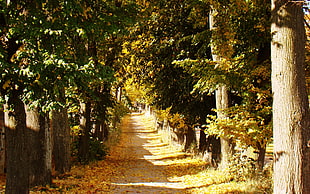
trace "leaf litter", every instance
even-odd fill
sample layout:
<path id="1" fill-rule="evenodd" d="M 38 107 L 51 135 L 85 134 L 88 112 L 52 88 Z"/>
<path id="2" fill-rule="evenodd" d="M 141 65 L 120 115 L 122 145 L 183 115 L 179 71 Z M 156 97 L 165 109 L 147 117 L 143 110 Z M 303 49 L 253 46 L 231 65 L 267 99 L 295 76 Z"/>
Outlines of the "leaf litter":
<path id="1" fill-rule="evenodd" d="M 230 181 L 229 175 L 219 171 L 208 168 L 207 163 L 188 154 L 184 153 L 168 144 L 163 142 L 161 138 L 154 129 L 152 118 L 141 114 L 132 114 L 124 118 L 121 125 L 122 132 L 121 137 L 119 142 L 111 148 L 110 153 L 104 160 L 91 163 L 91 164 L 72 167 L 71 171 L 55 178 L 52 185 L 48 186 L 34 187 L 30 193 L 109 193 L 113 194 L 118 193 L 180 193 L 212 193 L 216 194 L 227 193 L 263 193 L 264 189 L 262 185 L 261 192 L 256 189 L 257 183 L 253 182 L 252 185 L 247 183 L 238 183 Z M 3 178 L 0 182 L 0 186 L 5 189 Z"/>

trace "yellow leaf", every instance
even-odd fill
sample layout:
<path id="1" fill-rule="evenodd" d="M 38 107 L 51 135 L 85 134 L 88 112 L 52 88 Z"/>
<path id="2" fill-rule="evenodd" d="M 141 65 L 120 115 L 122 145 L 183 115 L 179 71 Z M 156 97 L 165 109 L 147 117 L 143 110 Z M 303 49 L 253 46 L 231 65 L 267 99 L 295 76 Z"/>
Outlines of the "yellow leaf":
<path id="1" fill-rule="evenodd" d="M 3 84 L 2 88 L 5 89 L 9 87 L 11 82 L 12 81 L 8 80 Z"/>

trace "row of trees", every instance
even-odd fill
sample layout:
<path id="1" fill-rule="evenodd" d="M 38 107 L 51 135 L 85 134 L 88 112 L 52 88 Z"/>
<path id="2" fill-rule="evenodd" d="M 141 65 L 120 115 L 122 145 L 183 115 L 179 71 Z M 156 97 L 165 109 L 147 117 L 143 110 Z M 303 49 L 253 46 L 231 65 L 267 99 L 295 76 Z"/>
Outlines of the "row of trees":
<path id="1" fill-rule="evenodd" d="M 24 1 L 0 1 L 0 41 L 1 45 L 0 66 L 1 77 L 0 82 L 1 101 L 5 106 L 6 148 L 6 193 L 29 193 L 29 186 L 51 184 L 52 159 L 58 174 L 70 170 L 70 151 L 71 147 L 70 130 L 70 125 L 79 125 L 79 145 L 78 154 L 80 162 L 88 162 L 90 158 L 90 137 L 91 129 L 94 128 L 93 135 L 102 141 L 107 129 L 108 109 L 115 106 L 112 94 L 112 89 L 118 87 L 115 72 L 122 68 L 116 61 L 116 56 L 120 49 L 119 43 L 126 34 L 126 27 L 133 22 L 136 16 L 136 7 L 132 2 L 112 1 L 90 1 L 78 0 L 74 1 L 34 0 Z M 68 109 L 70 113 L 68 119 Z"/>
<path id="2" fill-rule="evenodd" d="M 278 1 L 254 0 L 250 1 L 238 0 L 224 1 L 200 0 L 163 0 L 159 1 L 101 0 L 90 1 L 81 0 L 67 1 L 45 0 L 29 0 L 25 1 L 1 1 L 0 24 L 1 41 L 0 70 L 1 74 L 0 87 L 1 96 L 6 109 L 7 175 L 6 193 L 28 193 L 29 185 L 50 184 L 51 162 L 54 157 L 55 169 L 61 173 L 69 169 L 69 124 L 80 126 L 80 138 L 79 161 L 87 162 L 90 155 L 89 151 L 91 127 L 94 126 L 95 136 L 102 137 L 106 132 L 108 109 L 116 103 L 111 93 L 121 93 L 118 89 L 126 83 L 135 84 L 144 90 L 144 101 L 159 110 L 170 111 L 166 118 L 178 135 L 184 141 L 185 149 L 189 149 L 195 141 L 194 126 L 207 124 L 207 134 L 221 138 L 221 168 L 228 165 L 235 143 L 242 147 L 253 146 L 259 153 L 259 167 L 263 167 L 266 146 L 272 136 L 272 98 L 275 121 L 274 123 L 275 161 L 276 172 L 287 171 L 286 179 L 279 178 L 280 173 L 275 173 L 275 193 L 301 193 L 309 190 L 305 184 L 309 177 L 309 144 L 309 127 L 307 123 L 308 107 L 303 80 L 303 52 L 304 42 L 302 16 L 302 3 L 291 1 Z M 293 128 L 277 125 L 283 118 Z M 276 109 L 283 106 L 287 99 L 291 105 L 287 110 Z M 297 110 L 288 119 L 279 113 L 289 115 L 295 106 Z M 288 64 L 295 64 L 277 73 L 277 67 L 284 67 Z M 273 78 L 274 99 L 271 90 L 271 69 Z M 279 76 L 289 80 L 285 81 L 276 82 Z M 297 40 L 301 41 L 299 47 L 294 45 Z M 297 89 L 288 94 L 291 88 Z M 293 81 L 289 78 L 300 78 Z M 285 164 L 293 164 L 292 168 Z M 277 88 L 283 93 L 278 93 Z"/>
<path id="3" fill-rule="evenodd" d="M 228 2 L 190 1 L 162 1 L 147 6 L 149 17 L 143 21 L 144 25 L 133 28 L 132 32 L 138 38 L 125 43 L 125 56 L 131 62 L 133 79 L 138 81 L 148 88 L 152 97 L 147 100 L 159 110 L 169 109 L 171 115 L 170 124 L 186 137 L 185 150 L 195 141 L 194 134 L 194 126 L 198 124 L 207 124 L 207 115 L 217 114 L 212 109 L 226 109 L 225 113 L 221 111 L 221 117 L 209 117 L 210 126 L 208 130 L 208 135 L 215 135 L 227 140 L 231 139 L 240 142 L 241 146 L 252 146 L 260 151 L 260 163 L 262 167 L 266 145 L 271 140 L 271 98 L 270 75 L 270 5 L 268 1 L 253 1 L 249 2 L 239 1 Z M 185 128 L 176 126 L 175 115 L 182 115 L 178 118 L 187 124 Z M 222 158 L 222 162 L 229 159 Z M 227 141 L 221 141 L 223 145 Z"/>
<path id="4" fill-rule="evenodd" d="M 132 33 L 138 38 L 124 43 L 123 55 L 125 60 L 131 65 L 129 69 L 132 79 L 140 83 L 140 87 L 148 91 L 146 101 L 164 114 L 170 125 L 184 142 L 186 150 L 194 142 L 194 125 L 208 124 L 207 133 L 221 138 L 221 167 L 226 168 L 233 153 L 234 145 L 245 148 L 250 146 L 256 149 L 258 153 L 258 166 L 263 169 L 266 146 L 274 137 L 275 169 L 274 193 L 308 193 L 309 189 L 306 183 L 309 178 L 309 143 L 308 104 L 305 80 L 305 66 L 304 59 L 305 35 L 303 17 L 303 2 L 254 0 L 250 1 L 237 0 L 225 1 L 164 1 L 146 3 L 144 13 L 148 16 L 137 25 L 132 28 Z M 274 120 L 272 123 L 272 111 Z"/>

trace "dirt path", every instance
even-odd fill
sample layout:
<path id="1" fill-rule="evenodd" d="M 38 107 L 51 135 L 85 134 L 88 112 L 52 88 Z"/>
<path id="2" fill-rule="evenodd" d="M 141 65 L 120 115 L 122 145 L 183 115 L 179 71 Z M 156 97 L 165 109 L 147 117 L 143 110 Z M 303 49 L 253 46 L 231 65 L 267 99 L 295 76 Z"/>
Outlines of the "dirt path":
<path id="1" fill-rule="evenodd" d="M 165 174 L 164 167 L 161 165 L 163 160 L 167 159 L 172 151 L 168 146 L 162 143 L 160 138 L 154 130 L 150 129 L 146 129 L 141 121 L 142 117 L 141 115 L 133 114 L 124 119 L 122 126 L 122 135 L 119 144 L 111 150 L 111 155 L 106 159 L 113 161 L 118 161 L 119 169 L 116 175 L 111 180 L 111 193 L 166 193 L 185 193 L 185 188 L 181 183 L 169 181 Z M 174 157 L 182 156 L 183 153 L 174 153 Z"/>
<path id="2" fill-rule="evenodd" d="M 272 183 L 271 178 L 258 177 L 259 179 L 247 182 L 241 181 L 242 182 L 230 181 L 231 177 L 227 173 L 217 170 L 209 169 L 206 163 L 199 159 L 194 157 L 189 157 L 184 153 L 177 151 L 169 145 L 162 143 L 161 138 L 154 130 L 151 126 L 152 119 L 148 118 L 143 115 L 131 114 L 124 118 L 122 124 L 122 133 L 119 143 L 110 149 L 110 155 L 103 160 L 94 162 L 87 165 L 81 165 L 73 166 L 71 171 L 54 178 L 52 185 L 40 186 L 32 189 L 31 194 L 41 193 L 90 194 L 100 193 L 109 194 L 138 193 L 149 194 L 172 193 L 211 194 L 238 193 L 271 193 Z M 4 191 L 5 187 L 0 180 L 0 194 Z"/>
<path id="3" fill-rule="evenodd" d="M 51 186 L 42 186 L 33 188 L 31 193 L 66 193 L 73 194 L 80 193 L 93 194 L 97 193 L 112 194 L 134 193 L 153 194 L 167 193 L 172 194 L 177 193 L 181 194 L 186 193 L 213 193 L 211 192 L 194 192 L 194 189 L 208 186 L 213 182 L 213 178 L 208 182 L 205 180 L 210 176 L 205 173 L 199 174 L 206 168 L 206 163 L 194 158 L 190 157 L 184 153 L 179 151 L 167 144 L 162 143 L 160 135 L 154 131 L 152 124 L 153 120 L 145 115 L 131 114 L 124 118 L 121 125 L 122 131 L 120 141 L 115 145 L 111 147 L 110 154 L 104 160 L 93 162 L 87 165 L 83 165 L 73 166 L 71 171 L 55 178 Z M 214 193 L 219 194 L 219 192 Z"/>

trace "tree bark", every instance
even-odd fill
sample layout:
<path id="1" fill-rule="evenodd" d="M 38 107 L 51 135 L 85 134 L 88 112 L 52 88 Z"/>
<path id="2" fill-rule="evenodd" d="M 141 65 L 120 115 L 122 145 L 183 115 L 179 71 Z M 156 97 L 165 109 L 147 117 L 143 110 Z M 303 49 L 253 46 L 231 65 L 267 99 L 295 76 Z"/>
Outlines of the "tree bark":
<path id="1" fill-rule="evenodd" d="M 217 90 L 216 91 L 216 108 L 218 111 L 217 113 L 217 117 L 220 119 L 224 119 L 226 118 L 226 114 L 221 111 L 228 108 L 230 103 L 229 102 L 229 94 L 226 86 L 224 84 L 223 86 L 219 86 Z M 225 137 L 221 137 L 220 139 L 221 149 L 221 161 L 219 167 L 222 169 L 224 169 L 228 167 L 230 158 L 232 158 L 234 148 L 233 143 L 231 139 Z"/>
<path id="2" fill-rule="evenodd" d="M 260 144 L 258 144 L 258 157 L 257 161 L 258 167 L 260 170 L 263 170 L 264 166 L 266 151 L 266 145 L 263 145 L 263 146 Z"/>
<path id="3" fill-rule="evenodd" d="M 230 159 L 233 153 L 233 147 L 232 142 L 230 139 L 223 137 L 220 138 L 221 144 L 221 161 L 219 167 L 223 169 L 227 167 L 229 163 L 229 159 Z M 226 86 L 224 85 L 220 85 L 222 86 L 218 86 L 217 90 L 215 91 L 216 99 L 216 108 L 217 110 L 221 110 L 225 109 L 229 107 L 229 99 L 228 90 Z M 210 30 L 214 30 L 215 28 L 214 14 L 216 13 L 216 10 L 212 10 L 209 15 Z M 216 62 L 220 62 L 221 61 L 221 57 L 215 53 L 214 45 L 211 44 L 212 59 Z M 227 116 L 221 111 L 217 113 L 218 118 L 223 119 Z"/>
<path id="4" fill-rule="evenodd" d="M 91 103 L 89 102 L 85 103 L 80 103 L 81 109 L 80 122 L 80 126 L 81 132 L 79 146 L 79 158 L 81 163 L 88 163 L 90 158 L 89 159 L 90 155 L 89 149 L 90 147 L 90 139 L 91 121 Z"/>
<path id="5" fill-rule="evenodd" d="M 105 121 L 99 121 L 101 120 L 97 121 L 98 123 L 96 125 L 96 136 L 100 141 L 104 141 L 108 140 L 109 132 L 107 124 L 106 125 Z"/>
<path id="6" fill-rule="evenodd" d="M 102 122 L 101 125 L 101 129 L 103 132 L 103 141 L 107 141 L 109 138 L 109 126 L 104 122 Z"/>
<path id="7" fill-rule="evenodd" d="M 69 171 L 71 166 L 70 161 L 71 150 L 70 130 L 68 118 L 67 109 L 63 108 L 62 108 L 58 110 L 54 110 L 52 113 L 52 117 L 51 124 L 53 143 L 53 155 L 54 167 L 56 172 L 62 174 Z"/>
<path id="8" fill-rule="evenodd" d="M 5 133 L 4 129 L 5 131 L 4 124 L 4 111 L 2 106 L 0 104 L 0 173 L 5 173 L 5 159 L 6 161 L 5 156 Z"/>
<path id="9" fill-rule="evenodd" d="M 51 174 L 52 166 L 51 168 L 52 156 L 51 133 L 49 123 L 49 118 L 47 113 L 39 112 L 39 108 L 35 108 L 31 109 L 26 109 L 26 126 L 29 131 L 30 135 L 28 144 L 30 151 L 30 169 L 29 167 L 30 172 L 29 176 L 30 178 L 29 182 L 30 186 L 47 185 L 51 185 Z"/>
<path id="10" fill-rule="evenodd" d="M 94 132 L 93 137 L 98 139 L 99 141 L 103 141 L 103 134 L 102 125 L 101 123 L 103 122 L 98 119 L 96 119 L 95 122 L 94 127 L 95 131 Z"/>
<path id="11" fill-rule="evenodd" d="M 202 130 L 201 128 L 200 132 L 199 141 L 199 145 L 198 149 L 200 153 L 204 153 L 207 149 L 207 140 L 206 135 L 203 128 Z"/>
<path id="12" fill-rule="evenodd" d="M 25 110 L 24 103 L 20 100 L 18 95 L 13 95 L 11 99 L 8 101 L 8 105 L 13 109 L 9 109 L 6 105 L 5 118 L 6 146 L 6 185 L 5 194 L 14 194 L 18 193 L 21 194 L 25 194 L 29 193 L 29 166 L 30 168 L 29 157 L 28 142 L 29 134 L 26 127 L 26 114 Z"/>
<path id="13" fill-rule="evenodd" d="M 273 109 L 273 119 L 274 153 L 275 158 L 274 163 L 274 193 L 285 193 L 289 194 L 298 193 L 310 193 L 310 186 L 309 182 L 310 178 L 310 129 L 309 106 L 305 81 L 304 59 L 305 49 L 305 32 L 303 20 L 304 16 L 302 9 L 302 3 L 286 0 L 272 0 L 272 23 L 271 30 L 273 37 L 271 46 L 272 70 Z"/>
<path id="14" fill-rule="evenodd" d="M 196 145 L 196 137 L 195 130 L 191 127 L 188 126 L 187 129 L 185 136 L 186 137 L 185 142 L 184 150 L 186 151 L 189 150 L 192 145 Z"/>

